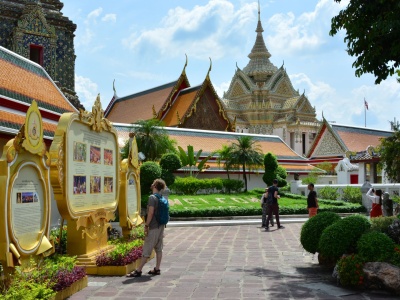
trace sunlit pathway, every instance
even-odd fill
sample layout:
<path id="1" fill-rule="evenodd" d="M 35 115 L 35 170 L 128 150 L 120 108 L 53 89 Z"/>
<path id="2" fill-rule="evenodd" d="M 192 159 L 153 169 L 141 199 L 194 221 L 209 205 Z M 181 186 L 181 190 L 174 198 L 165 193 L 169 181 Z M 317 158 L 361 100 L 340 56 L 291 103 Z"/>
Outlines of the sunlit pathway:
<path id="1" fill-rule="evenodd" d="M 273 226 L 268 233 L 256 225 L 217 226 L 205 227 L 167 227 L 165 241 L 164 256 L 160 276 L 151 277 L 145 273 L 154 267 L 154 261 L 149 262 L 143 270 L 143 276 L 138 278 L 90 276 L 88 287 L 74 295 L 69 299 L 199 299 L 350 299 L 398 299 L 383 292 L 363 293 L 337 287 L 331 276 L 331 272 L 318 266 L 317 258 L 303 251 L 299 241 L 301 223 L 292 223 L 277 231 Z"/>

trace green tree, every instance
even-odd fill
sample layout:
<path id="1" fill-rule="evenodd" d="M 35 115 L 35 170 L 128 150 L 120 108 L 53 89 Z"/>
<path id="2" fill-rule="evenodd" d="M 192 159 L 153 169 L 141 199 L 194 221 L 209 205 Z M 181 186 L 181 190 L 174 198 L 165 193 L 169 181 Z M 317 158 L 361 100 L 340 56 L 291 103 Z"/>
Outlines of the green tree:
<path id="1" fill-rule="evenodd" d="M 163 126 L 163 122 L 157 119 L 153 119 L 149 120 L 141 120 L 136 123 L 137 127 L 134 127 L 133 132 L 135 133 L 138 147 L 138 151 L 141 152 L 145 155 L 145 161 L 155 161 L 159 160 L 164 153 L 169 152 L 176 152 L 175 146 L 175 142 L 170 139 L 167 132 Z"/>
<path id="2" fill-rule="evenodd" d="M 273 183 L 273 181 L 276 177 L 276 171 L 278 167 L 278 162 L 276 156 L 269 152 L 264 156 L 264 162 L 265 172 L 263 176 L 263 181 L 265 182 L 267 186 L 271 186 Z"/>
<path id="3" fill-rule="evenodd" d="M 180 159 L 178 155 L 174 153 L 165 153 L 167 154 L 163 154 L 160 160 L 160 166 L 162 170 L 162 173 L 161 178 L 166 182 L 167 186 L 171 186 L 174 183 L 175 179 L 175 175 L 172 173 L 176 170 L 181 168 L 182 164 Z"/>
<path id="4" fill-rule="evenodd" d="M 380 157 L 380 163 L 385 170 L 387 176 L 391 181 L 396 182 L 400 182 L 400 136 L 399 125 L 392 122 L 391 123 L 393 130 L 393 135 L 389 137 L 383 138 L 381 139 L 381 143 L 379 147 Z"/>
<path id="5" fill-rule="evenodd" d="M 400 35 L 400 6 L 398 1 L 377 1 L 351 0 L 345 9 L 341 10 L 338 15 L 332 18 L 331 25 L 330 35 L 334 36 L 343 28 L 346 32 L 344 41 L 347 45 L 347 51 L 349 55 L 357 57 L 352 65 L 356 69 L 354 74 L 358 77 L 365 73 L 372 73 L 376 78 L 375 83 L 378 84 L 389 76 L 393 75 L 399 66 L 400 60 L 400 49 L 399 45 Z M 341 0 L 334 0 L 336 2 L 340 4 Z"/>
<path id="6" fill-rule="evenodd" d="M 161 177 L 162 171 L 160 166 L 156 163 L 151 161 L 148 161 L 143 163 L 140 167 L 140 180 L 141 192 L 144 196 L 150 193 L 150 187 L 154 180 Z"/>
<path id="7" fill-rule="evenodd" d="M 233 149 L 232 150 L 231 161 L 233 165 L 242 167 L 243 177 L 245 185 L 245 192 L 247 192 L 247 186 L 246 165 L 249 171 L 253 169 L 262 165 L 263 161 L 263 156 L 261 148 L 253 138 L 249 136 L 239 136 L 232 144 Z"/>
<path id="8" fill-rule="evenodd" d="M 285 168 L 279 165 L 276 171 L 276 177 L 278 181 L 278 187 L 283 187 L 287 185 L 287 181 L 286 180 L 287 176 L 287 172 Z"/>
<path id="9" fill-rule="evenodd" d="M 223 162 L 223 167 L 227 174 L 228 179 L 230 179 L 230 177 L 229 172 L 232 167 L 232 163 L 231 159 L 232 153 L 233 148 L 232 145 L 222 145 L 222 148 L 214 152 L 217 154 L 217 160 L 218 166 L 222 166 L 221 165 Z"/>
<path id="10" fill-rule="evenodd" d="M 182 167 L 187 167 L 189 171 L 190 177 L 192 177 L 194 168 L 197 172 L 201 172 L 205 167 L 205 163 L 211 158 L 211 156 L 207 156 L 200 161 L 199 162 L 202 151 L 202 149 L 198 150 L 198 151 L 195 155 L 193 146 L 189 145 L 187 147 L 187 152 L 180 146 L 178 146 L 180 157 L 182 163 Z"/>

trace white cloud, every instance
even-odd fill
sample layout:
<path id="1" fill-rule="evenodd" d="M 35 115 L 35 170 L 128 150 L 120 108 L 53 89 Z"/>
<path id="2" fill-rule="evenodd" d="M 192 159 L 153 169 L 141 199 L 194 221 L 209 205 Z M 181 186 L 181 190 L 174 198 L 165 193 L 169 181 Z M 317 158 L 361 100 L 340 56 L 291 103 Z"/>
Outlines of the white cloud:
<path id="1" fill-rule="evenodd" d="M 87 22 L 91 21 L 96 22 L 96 20 L 101 14 L 103 10 L 101 7 L 98 8 L 92 11 L 88 14 L 86 22 Z"/>
<path id="2" fill-rule="evenodd" d="M 86 78 L 82 76 L 76 75 L 75 76 L 75 90 L 79 97 L 80 102 L 84 106 L 86 110 L 90 111 L 95 101 L 98 94 L 98 85 L 92 81 L 91 80 L 90 78 Z"/>
<path id="3" fill-rule="evenodd" d="M 103 22 L 107 22 L 116 23 L 116 18 L 117 18 L 116 14 L 107 14 L 101 19 Z"/>
<path id="4" fill-rule="evenodd" d="M 279 53 L 283 56 L 285 55 L 297 53 L 300 51 L 307 51 L 314 50 L 326 43 L 327 43 L 329 38 L 328 33 L 330 29 L 331 19 L 334 16 L 347 5 L 348 1 L 343 1 L 339 4 L 329 0 L 320 0 L 313 11 L 304 13 L 296 17 L 291 11 L 285 14 L 275 14 L 269 19 L 267 25 L 269 29 L 266 41 L 273 53 Z"/>
<path id="5" fill-rule="evenodd" d="M 206 59 L 211 56 L 213 60 L 225 56 L 228 51 L 234 52 L 243 45 L 229 40 L 232 36 L 248 36 L 248 31 L 244 29 L 244 25 L 254 21 L 254 15 L 257 10 L 257 5 L 255 2 L 250 4 L 245 4 L 236 11 L 232 3 L 226 0 L 211 0 L 204 6 L 196 5 L 191 11 L 180 7 L 169 10 L 167 15 L 162 19 L 160 27 L 140 32 L 132 32 L 129 37 L 122 40 L 124 46 L 139 52 L 141 47 L 148 47 L 160 51 L 162 56 L 176 57 L 182 55 L 182 48 L 191 57 Z"/>

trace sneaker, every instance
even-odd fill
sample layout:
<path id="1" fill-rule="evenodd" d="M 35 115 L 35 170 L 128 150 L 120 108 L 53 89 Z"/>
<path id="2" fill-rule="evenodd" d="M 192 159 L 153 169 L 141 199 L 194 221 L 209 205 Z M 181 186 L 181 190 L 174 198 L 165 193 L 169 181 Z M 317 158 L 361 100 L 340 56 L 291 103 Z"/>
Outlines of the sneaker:
<path id="1" fill-rule="evenodd" d="M 273 227 L 274 225 L 274 223 L 271 223 L 270 226 Z"/>
<path id="2" fill-rule="evenodd" d="M 267 225 L 265 228 L 265 231 L 269 231 L 269 227 Z"/>
<path id="3" fill-rule="evenodd" d="M 284 229 L 285 227 L 281 225 L 277 227 L 279 228 L 277 229 Z"/>
<path id="4" fill-rule="evenodd" d="M 263 223 L 261 227 L 266 227 L 265 223 L 264 225 Z"/>

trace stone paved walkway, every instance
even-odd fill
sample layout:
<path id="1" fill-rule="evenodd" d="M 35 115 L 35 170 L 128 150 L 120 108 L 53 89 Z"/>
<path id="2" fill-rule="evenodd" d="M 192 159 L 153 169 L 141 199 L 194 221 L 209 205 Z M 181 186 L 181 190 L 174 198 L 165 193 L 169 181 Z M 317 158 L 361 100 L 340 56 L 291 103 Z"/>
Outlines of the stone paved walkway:
<path id="1" fill-rule="evenodd" d="M 299 241 L 301 223 L 285 224 L 285 229 L 277 230 L 273 226 L 268 233 L 256 225 L 219 226 L 201 227 L 167 227 L 161 276 L 152 276 L 144 274 L 154 267 L 155 260 L 150 261 L 144 268 L 142 277 L 138 278 L 89 276 L 89 286 L 71 297 L 72 300 L 85 299 L 184 299 L 285 299 L 374 299 L 399 299 L 384 292 L 364 292 L 339 288 L 331 277 L 331 271 L 318 266 L 317 258 L 303 251 Z"/>

